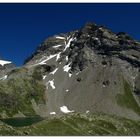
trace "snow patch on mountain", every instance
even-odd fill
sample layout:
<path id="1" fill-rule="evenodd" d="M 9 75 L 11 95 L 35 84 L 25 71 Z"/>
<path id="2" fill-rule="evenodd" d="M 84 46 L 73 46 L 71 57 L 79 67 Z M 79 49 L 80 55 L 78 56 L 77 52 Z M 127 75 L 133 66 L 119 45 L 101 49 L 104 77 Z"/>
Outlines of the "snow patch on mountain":
<path id="1" fill-rule="evenodd" d="M 60 57 L 61 53 L 61 52 L 59 52 L 56 56 L 56 60 L 57 62 Z"/>
<path id="2" fill-rule="evenodd" d="M 57 68 L 53 71 L 49 73 L 53 75 L 57 72 L 58 68 Z"/>
<path id="3" fill-rule="evenodd" d="M 12 63 L 13 62 L 9 61 L 0 60 L 0 65 L 4 66 L 4 65 Z"/>
<path id="4" fill-rule="evenodd" d="M 55 112 L 50 112 L 50 115 L 55 115 L 57 113 Z"/>
<path id="5" fill-rule="evenodd" d="M 43 78 L 43 80 L 48 76 L 44 75 Z"/>
<path id="6" fill-rule="evenodd" d="M 96 37 L 93 37 L 91 38 L 98 41 L 100 39 Z"/>
<path id="7" fill-rule="evenodd" d="M 61 112 L 65 113 L 69 113 L 74 112 L 74 110 L 70 111 L 67 107 L 68 106 L 64 106 L 60 107 Z"/>
<path id="8" fill-rule="evenodd" d="M 65 46 L 67 43 L 65 40 L 64 42 Z"/>
<path id="9" fill-rule="evenodd" d="M 77 75 L 81 72 L 77 72 L 76 75 Z"/>
<path id="10" fill-rule="evenodd" d="M 0 80 L 6 80 L 8 76 L 8 75 L 3 76 L 5 77 L 0 78 Z"/>
<path id="11" fill-rule="evenodd" d="M 64 40 L 65 38 L 66 37 L 56 36 L 57 39 L 61 39 Z"/>
<path id="12" fill-rule="evenodd" d="M 69 77 L 73 76 L 71 75 L 73 74 L 69 73 Z"/>
<path id="13" fill-rule="evenodd" d="M 54 86 L 54 78 L 53 80 L 49 80 L 47 83 L 47 88 L 48 90 L 48 86 L 49 84 L 52 88 L 53 89 L 57 88 Z"/>
<path id="14" fill-rule="evenodd" d="M 104 89 L 106 86 L 104 83 L 103 85 Z"/>
<path id="15" fill-rule="evenodd" d="M 63 69 L 66 73 L 67 72 L 71 69 L 70 65 L 72 63 L 69 63 L 69 64 L 64 66 Z"/>
<path id="16" fill-rule="evenodd" d="M 74 39 L 72 38 L 70 38 L 63 51 L 63 52 L 66 51 L 67 48 L 69 48 L 71 43 Z"/>
<path id="17" fill-rule="evenodd" d="M 68 88 L 66 91 L 67 92 L 69 92 Z"/>
<path id="18" fill-rule="evenodd" d="M 57 48 L 63 45 L 55 45 L 57 46 L 53 46 L 53 48 Z"/>
<path id="19" fill-rule="evenodd" d="M 87 110 L 86 113 L 87 114 L 91 111 Z"/>
<path id="20" fill-rule="evenodd" d="M 68 56 L 66 56 L 66 61 L 68 61 Z"/>
<path id="21" fill-rule="evenodd" d="M 51 55 L 47 57 L 48 58 L 39 63 L 41 65 L 42 65 L 46 64 L 46 60 L 47 61 L 55 57 L 56 57 L 57 54 L 53 54 L 55 55 Z"/>

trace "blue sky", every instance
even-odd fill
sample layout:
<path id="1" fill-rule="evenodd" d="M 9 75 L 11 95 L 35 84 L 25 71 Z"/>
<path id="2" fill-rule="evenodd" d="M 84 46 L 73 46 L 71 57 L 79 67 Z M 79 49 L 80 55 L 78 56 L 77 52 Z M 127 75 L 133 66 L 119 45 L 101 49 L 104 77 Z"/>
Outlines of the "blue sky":
<path id="1" fill-rule="evenodd" d="M 50 36 L 63 32 L 68 32 L 79 28 L 89 21 L 94 22 L 97 24 L 106 26 L 115 32 L 123 31 L 129 33 L 133 37 L 138 40 L 140 40 L 140 4 L 97 4 L 92 4 L 0 4 L 0 57 L 6 60 L 10 60 L 18 66 L 21 65 L 26 57 L 31 55 L 38 45 L 45 39 Z"/>

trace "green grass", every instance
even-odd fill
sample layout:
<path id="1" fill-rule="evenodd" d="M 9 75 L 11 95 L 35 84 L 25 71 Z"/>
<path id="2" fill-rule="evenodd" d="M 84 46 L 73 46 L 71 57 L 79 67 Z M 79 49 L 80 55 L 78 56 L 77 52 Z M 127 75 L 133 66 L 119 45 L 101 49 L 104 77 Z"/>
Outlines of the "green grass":
<path id="1" fill-rule="evenodd" d="M 140 135 L 140 121 L 134 121 L 127 119 L 115 116 L 112 116 L 104 114 L 94 114 L 87 116 L 83 117 L 83 115 L 82 114 L 78 115 L 74 114 L 73 115 L 69 115 L 60 117 L 58 118 L 46 119 L 37 123 L 35 123 L 29 126 L 23 127 L 10 127 L 4 124 L 0 126 L 0 135 L 20 135 L 39 136 L 93 136 L 97 135 L 104 136 L 108 135 L 110 136 L 119 135 L 117 136 L 123 135 L 121 136 L 128 135 L 134 135 L 132 136 Z M 15 133 L 11 134 L 11 129 Z"/>
<path id="2" fill-rule="evenodd" d="M 42 81 L 42 77 L 41 70 L 36 68 L 37 69 L 34 69 L 32 76 L 33 78 L 40 81 L 41 79 Z"/>
<path id="3" fill-rule="evenodd" d="M 44 94 L 45 92 L 45 87 L 42 82 L 36 80 L 31 77 L 19 78 L 15 77 L 17 78 L 10 78 L 4 81 L 1 81 L 0 84 L 0 112 L 2 112 L 5 111 L 8 116 L 11 117 L 15 114 L 19 112 L 19 111 L 26 115 L 35 115 L 35 111 L 33 109 L 31 101 L 33 99 L 35 100 L 37 104 L 44 104 L 45 102 Z M 0 114 L 1 116 L 1 113 Z"/>
<path id="4" fill-rule="evenodd" d="M 133 94 L 131 90 L 131 88 L 127 81 L 123 80 L 124 90 L 124 94 L 118 94 L 117 97 L 117 103 L 122 106 L 128 108 L 132 110 L 139 115 L 140 115 L 140 109 L 138 105 L 133 96 Z"/>
<path id="5" fill-rule="evenodd" d="M 116 127 L 110 122 L 105 121 L 107 120 L 97 120 L 93 122 L 96 126 L 100 126 L 104 129 L 102 130 L 106 130 L 110 133 L 115 133 L 117 131 Z"/>
<path id="6" fill-rule="evenodd" d="M 69 125 L 64 123 L 62 120 L 58 119 L 54 119 L 52 120 L 45 122 L 47 121 L 45 121 L 39 124 L 37 124 L 37 128 L 36 126 L 34 130 L 33 128 L 31 134 L 34 135 L 38 134 L 39 135 L 43 135 L 45 134 L 50 135 L 57 136 L 64 135 L 62 136 L 66 135 L 64 136 L 69 135 L 82 135 L 76 131 Z"/>
<path id="7" fill-rule="evenodd" d="M 15 75 L 21 73 L 27 73 L 28 71 L 28 69 L 24 67 L 20 67 L 22 68 L 17 68 L 12 70 L 7 74 L 10 75 Z"/>

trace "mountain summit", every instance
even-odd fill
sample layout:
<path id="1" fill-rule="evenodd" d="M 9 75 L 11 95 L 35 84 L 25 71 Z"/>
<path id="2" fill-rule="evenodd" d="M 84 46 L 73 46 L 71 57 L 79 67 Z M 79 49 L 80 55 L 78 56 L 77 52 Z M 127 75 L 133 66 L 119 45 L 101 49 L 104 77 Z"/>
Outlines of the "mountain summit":
<path id="1" fill-rule="evenodd" d="M 38 71 L 41 75 L 44 83 L 46 87 L 46 98 L 47 109 L 46 114 L 50 114 L 54 111 L 57 115 L 65 112 L 60 108 L 64 107 L 67 108 L 67 112 L 102 112 L 121 116 L 133 119 L 139 119 L 140 112 L 139 105 L 140 105 L 139 101 L 140 87 L 139 83 L 140 73 L 139 69 L 140 67 L 140 43 L 124 32 L 114 33 L 110 30 L 103 26 L 99 26 L 88 22 L 85 26 L 78 30 L 74 31 L 64 34 L 60 34 L 49 38 L 42 43 L 40 45 L 32 56 L 26 59 L 24 67 L 31 69 L 38 69 Z"/>
<path id="2" fill-rule="evenodd" d="M 140 120 L 140 47 L 140 43 L 124 32 L 114 33 L 106 27 L 90 23 L 87 23 L 85 26 L 78 30 L 53 36 L 48 38 L 38 46 L 36 51 L 29 57 L 25 60 L 24 65 L 20 68 L 14 69 L 6 73 L 7 77 L 6 79 L 0 81 L 1 88 L 0 89 L 0 103 L 1 117 L 20 115 L 25 116 L 36 114 L 45 117 L 58 116 L 70 113 L 83 113 L 87 114 L 99 112 L 123 117 L 135 120 Z"/>

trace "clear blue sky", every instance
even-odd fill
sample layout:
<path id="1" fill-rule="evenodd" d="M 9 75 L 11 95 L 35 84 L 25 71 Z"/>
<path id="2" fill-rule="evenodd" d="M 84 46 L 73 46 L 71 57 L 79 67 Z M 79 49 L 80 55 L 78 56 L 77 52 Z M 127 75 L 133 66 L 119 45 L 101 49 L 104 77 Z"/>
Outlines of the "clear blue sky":
<path id="1" fill-rule="evenodd" d="M 140 41 L 140 4 L 0 4 L 0 55 L 3 59 L 10 60 L 18 66 L 22 64 L 25 58 L 31 54 L 42 41 L 48 37 L 58 33 L 71 31 L 79 28 L 89 21 L 94 22 L 98 24 L 106 26 L 115 32 L 123 31 L 128 33 L 136 39 Z"/>

